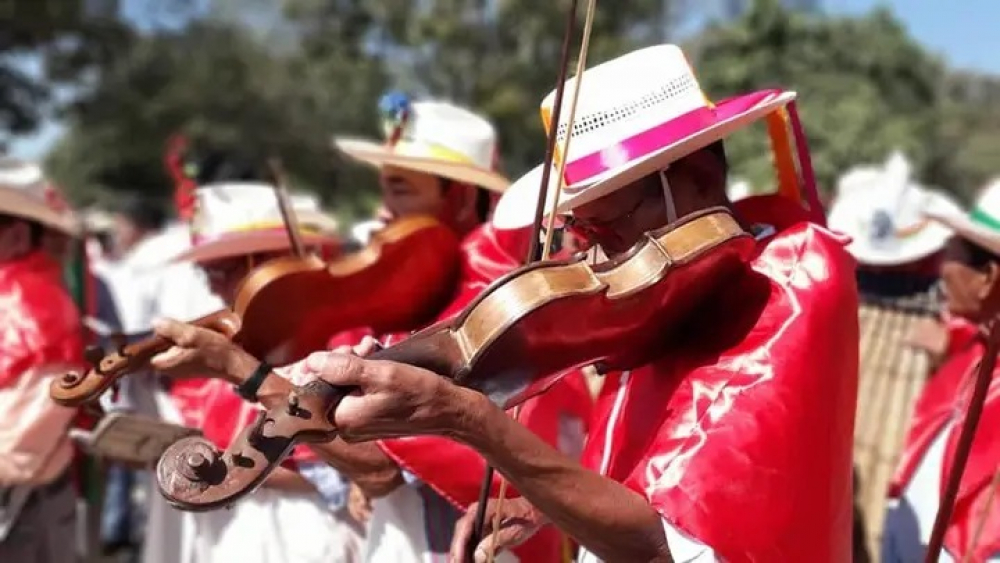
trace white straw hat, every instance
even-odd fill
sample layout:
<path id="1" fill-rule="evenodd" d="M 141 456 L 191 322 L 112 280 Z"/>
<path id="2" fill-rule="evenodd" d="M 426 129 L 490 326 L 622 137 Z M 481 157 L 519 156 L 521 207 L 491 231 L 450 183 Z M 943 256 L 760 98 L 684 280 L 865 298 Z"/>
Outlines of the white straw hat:
<path id="1" fill-rule="evenodd" d="M 961 215 L 961 208 L 951 197 L 939 191 L 924 188 L 911 181 L 910 164 L 902 154 L 897 152 L 891 155 L 883 167 L 859 167 L 848 172 L 838 183 L 838 193 L 830 211 L 828 222 L 829 227 L 853 237 L 848 250 L 860 263 L 875 266 L 889 266 L 910 263 L 924 258 L 941 250 L 952 232 L 944 225 L 928 220 L 927 214 L 936 213 L 950 216 Z"/>
<path id="2" fill-rule="evenodd" d="M 466 109 L 449 103 L 432 101 L 411 102 L 402 94 L 391 94 L 383 98 L 381 106 L 387 118 L 386 132 L 387 140 L 383 142 L 344 137 L 334 139 L 335 146 L 344 153 L 360 161 L 379 168 L 390 166 L 421 172 L 502 192 L 509 186 L 509 180 L 494 170 L 497 151 L 497 136 L 493 125 L 482 117 Z"/>
<path id="3" fill-rule="evenodd" d="M 556 156 L 550 176 L 549 203 L 561 185 L 558 212 L 565 213 L 664 168 L 671 163 L 731 134 L 795 99 L 794 92 L 770 90 L 744 95 L 713 104 L 702 90 L 691 67 L 680 48 L 674 45 L 660 45 L 636 51 L 584 71 L 572 131 L 567 132 L 568 110 L 576 85 L 575 77 L 566 82 L 561 121 L 555 128 L 551 122 L 556 91 L 551 92 L 542 102 L 541 111 L 546 134 L 556 136 Z M 531 223 L 543 173 L 541 164 L 515 182 L 497 205 L 495 223 L 512 229 Z M 572 137 L 568 155 L 559 154 L 567 133 Z M 557 178 L 562 160 L 566 162 L 565 178 Z"/>
<path id="4" fill-rule="evenodd" d="M 265 183 L 213 183 L 195 189 L 195 209 L 191 224 L 192 246 L 174 259 L 177 261 L 205 262 L 228 257 L 285 250 L 291 246 L 273 187 Z M 324 223 L 335 222 L 332 218 L 318 219 L 322 214 L 315 199 L 300 197 L 293 199 L 292 204 L 300 223 L 304 243 L 313 246 L 338 245 L 337 239 L 322 232 Z"/>

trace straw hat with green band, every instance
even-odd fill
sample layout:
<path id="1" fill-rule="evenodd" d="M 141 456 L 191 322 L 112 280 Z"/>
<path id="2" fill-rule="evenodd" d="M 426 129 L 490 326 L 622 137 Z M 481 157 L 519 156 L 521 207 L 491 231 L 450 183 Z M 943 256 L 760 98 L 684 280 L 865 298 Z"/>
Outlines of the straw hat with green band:
<path id="1" fill-rule="evenodd" d="M 509 180 L 494 170 L 497 147 L 495 128 L 486 119 L 468 110 L 448 103 L 428 101 L 412 102 L 403 94 L 391 93 L 383 97 L 380 104 L 386 141 L 378 141 L 350 138 L 335 138 L 334 143 L 338 150 L 359 161 L 378 168 L 389 166 L 425 173 L 481 187 L 496 192 L 504 192 L 509 185 Z"/>
<path id="2" fill-rule="evenodd" d="M 938 221 L 952 230 L 958 235 L 974 243 L 995 254 L 1000 255 L 1000 178 L 994 180 L 984 188 L 972 209 L 967 215 L 951 214 L 927 213 L 928 217 Z"/>

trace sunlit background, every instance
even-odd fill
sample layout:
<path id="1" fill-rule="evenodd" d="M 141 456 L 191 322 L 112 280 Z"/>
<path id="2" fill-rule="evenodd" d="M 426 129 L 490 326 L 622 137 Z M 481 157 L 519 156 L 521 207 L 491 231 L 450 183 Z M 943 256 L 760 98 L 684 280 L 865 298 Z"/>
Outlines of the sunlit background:
<path id="1" fill-rule="evenodd" d="M 93 204 L 123 190 L 140 190 L 165 199 L 172 186 L 161 165 L 165 141 L 176 133 L 213 146 L 284 156 L 300 188 L 316 190 L 340 215 L 350 219 L 368 211 L 374 195 L 372 174 L 339 160 L 328 147 L 333 134 L 376 135 L 375 100 L 390 87 L 457 101 L 486 112 L 498 123 L 506 172 L 516 175 L 540 159 L 542 144 L 536 104 L 554 84 L 562 21 L 569 1 L 501 0 L 0 0 L 0 16 L 13 33 L 0 40 L 0 144 L 10 155 L 42 160 L 78 204 Z M 625 2 L 601 0 L 590 58 L 591 65 L 640 45 L 671 41 L 685 46 L 705 89 L 716 99 L 757 87 L 782 86 L 798 90 L 822 189 L 827 191 L 850 165 L 880 162 L 895 148 L 906 152 L 923 183 L 952 191 L 966 201 L 998 170 L 1000 147 L 1000 4 L 987 0 L 938 1 L 932 0 L 715 0 L 636 0 Z M 746 135 L 733 140 L 730 152 L 735 176 L 749 182 L 753 190 L 769 189 L 769 166 L 762 136 Z"/>

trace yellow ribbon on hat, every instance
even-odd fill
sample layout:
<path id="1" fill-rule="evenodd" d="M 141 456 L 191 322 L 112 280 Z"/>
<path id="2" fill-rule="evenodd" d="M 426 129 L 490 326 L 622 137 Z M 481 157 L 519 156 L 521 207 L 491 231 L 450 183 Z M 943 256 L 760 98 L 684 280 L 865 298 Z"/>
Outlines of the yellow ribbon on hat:
<path id="1" fill-rule="evenodd" d="M 392 147 L 392 152 L 405 156 L 431 159 L 460 164 L 473 165 L 477 165 L 470 157 L 460 152 L 440 144 L 414 140 L 410 139 L 402 139 Z M 413 150 L 405 150 L 410 146 Z"/>
<path id="2" fill-rule="evenodd" d="M 227 228 L 221 233 L 206 234 L 203 229 L 198 228 L 197 223 L 192 223 L 192 232 L 197 235 L 222 236 L 233 233 L 246 233 L 254 231 L 266 231 L 280 229 L 285 229 L 283 221 L 271 220 L 266 221 L 257 221 L 246 223 L 233 227 Z M 315 226 L 309 225 L 300 225 L 299 230 L 304 233 L 309 234 L 320 234 L 321 230 Z"/>

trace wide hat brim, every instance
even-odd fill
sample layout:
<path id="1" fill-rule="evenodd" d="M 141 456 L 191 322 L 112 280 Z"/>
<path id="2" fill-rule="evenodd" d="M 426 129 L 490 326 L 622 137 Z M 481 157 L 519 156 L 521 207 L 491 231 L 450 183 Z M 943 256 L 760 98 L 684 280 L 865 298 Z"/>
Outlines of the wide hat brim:
<path id="1" fill-rule="evenodd" d="M 943 213 L 933 211 L 925 214 L 929 218 L 938 222 L 959 236 L 971 242 L 996 255 L 1000 255 L 1000 232 L 985 226 L 975 221 L 967 214 L 957 211 Z"/>
<path id="2" fill-rule="evenodd" d="M 898 236 L 882 240 L 874 240 L 861 231 L 859 225 L 870 220 L 872 211 L 871 198 L 869 192 L 853 191 L 838 199 L 830 210 L 828 224 L 831 229 L 844 233 L 853 239 L 846 249 L 859 263 L 871 266 L 894 266 L 916 262 L 942 250 L 953 230 L 942 222 L 931 221 L 905 236 Z M 953 200 L 940 192 L 925 190 L 912 186 L 906 189 L 912 190 L 924 199 L 923 214 L 928 218 L 934 216 L 960 217 L 963 213 L 961 207 Z"/>
<path id="3" fill-rule="evenodd" d="M 334 144 L 338 150 L 359 161 L 380 169 L 385 166 L 395 167 L 438 176 L 459 182 L 475 185 L 499 193 L 505 192 L 511 184 L 509 179 L 493 171 L 473 165 L 423 157 L 411 156 L 395 152 L 384 144 L 361 139 L 345 138 L 335 138 Z"/>
<path id="4" fill-rule="evenodd" d="M 18 217 L 39 223 L 44 226 L 71 236 L 77 236 L 81 233 L 80 223 L 76 215 L 72 211 L 59 212 L 54 210 L 43 202 L 19 190 L 8 188 L 0 187 L 0 215 L 6 215 Z"/>
<path id="5" fill-rule="evenodd" d="M 569 213 L 576 207 L 593 201 L 646 176 L 665 168 L 670 164 L 729 135 L 794 100 L 797 95 L 793 92 L 777 92 L 766 95 L 757 103 L 747 109 L 747 100 L 761 97 L 763 93 L 759 92 L 729 99 L 718 103 L 714 108 L 715 120 L 708 126 L 683 136 L 680 140 L 668 144 L 640 158 L 609 170 L 591 179 L 563 188 L 559 193 L 558 213 Z M 513 183 L 498 203 L 494 213 L 493 221 L 498 227 L 512 229 L 525 227 L 533 221 L 543 174 L 543 165 L 538 165 Z M 559 185 L 558 170 L 554 165 L 549 176 L 549 187 L 545 206 L 546 212 L 551 209 Z"/>
<path id="6" fill-rule="evenodd" d="M 233 257 L 290 250 L 291 246 L 287 233 L 283 230 L 274 230 L 270 231 L 237 233 L 226 235 L 219 238 L 197 243 L 174 258 L 173 262 L 185 262 L 204 263 Z M 306 246 L 339 246 L 339 240 L 330 236 L 318 234 L 304 234 L 301 239 Z"/>

